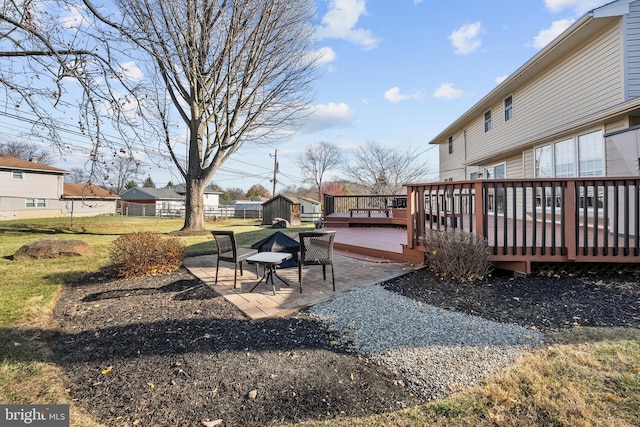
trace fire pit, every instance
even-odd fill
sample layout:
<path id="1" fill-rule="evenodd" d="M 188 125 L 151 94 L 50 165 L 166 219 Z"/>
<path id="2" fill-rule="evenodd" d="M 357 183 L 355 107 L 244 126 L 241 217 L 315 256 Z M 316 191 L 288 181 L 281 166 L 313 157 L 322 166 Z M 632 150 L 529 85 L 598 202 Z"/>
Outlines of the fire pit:
<path id="1" fill-rule="evenodd" d="M 284 252 L 292 254 L 292 258 L 283 262 L 277 268 L 283 268 L 296 267 L 298 264 L 298 259 L 299 243 L 285 234 L 279 231 L 255 243 L 250 247 L 253 249 L 258 249 L 259 252 Z"/>

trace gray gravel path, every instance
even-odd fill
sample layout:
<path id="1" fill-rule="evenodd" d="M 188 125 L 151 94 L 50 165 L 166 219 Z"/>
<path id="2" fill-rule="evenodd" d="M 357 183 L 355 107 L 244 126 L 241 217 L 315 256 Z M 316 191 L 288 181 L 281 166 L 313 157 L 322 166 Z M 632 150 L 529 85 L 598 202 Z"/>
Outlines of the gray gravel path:
<path id="1" fill-rule="evenodd" d="M 323 320 L 348 348 L 373 360 L 404 376 L 415 391 L 429 399 L 440 398 L 457 389 L 474 385 L 487 376 L 500 370 L 512 363 L 515 359 L 539 344 L 543 338 L 540 332 L 524 328 L 518 325 L 497 323 L 478 317 L 438 308 L 418 302 L 387 290 L 378 284 L 344 294 L 310 308 L 311 315 Z"/>

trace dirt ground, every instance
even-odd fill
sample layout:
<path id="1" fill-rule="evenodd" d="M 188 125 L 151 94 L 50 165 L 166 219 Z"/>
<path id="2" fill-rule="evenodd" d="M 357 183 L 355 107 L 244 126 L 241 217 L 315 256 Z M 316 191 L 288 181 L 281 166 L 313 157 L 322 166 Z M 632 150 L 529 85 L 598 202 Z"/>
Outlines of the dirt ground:
<path id="1" fill-rule="evenodd" d="M 405 385 L 406 381 L 364 358 L 341 348 L 337 339 L 329 334 L 324 326 L 302 312 L 287 317 L 254 322 L 183 269 L 168 275 L 130 280 L 112 280 L 101 275 L 88 276 L 65 290 L 54 312 L 58 333 L 51 342 L 55 359 L 61 368 L 72 399 L 97 420 L 109 426 L 199 426 L 203 420 L 223 419 L 226 426 L 264 426 L 385 412 L 422 403 Z M 599 277 L 532 277 L 517 279 L 499 273 L 476 286 L 455 286 L 434 276 L 425 269 L 385 283 L 386 288 L 423 302 L 501 322 L 512 322 L 546 332 L 577 326 L 619 326 L 640 328 L 640 287 L 633 276 Z"/>

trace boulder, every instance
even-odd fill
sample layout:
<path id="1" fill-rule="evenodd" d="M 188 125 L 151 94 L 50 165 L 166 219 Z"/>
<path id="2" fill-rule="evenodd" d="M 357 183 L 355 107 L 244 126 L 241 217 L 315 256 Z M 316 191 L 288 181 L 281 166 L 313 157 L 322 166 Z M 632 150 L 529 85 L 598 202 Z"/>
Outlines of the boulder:
<path id="1" fill-rule="evenodd" d="M 49 238 L 45 238 L 32 242 L 28 243 L 19 248 L 17 252 L 12 256 L 14 260 L 50 259 L 55 258 L 79 256 L 87 256 L 92 254 L 92 250 L 86 242 L 79 240 L 71 239 Z"/>
<path id="2" fill-rule="evenodd" d="M 274 218 L 272 222 L 272 228 L 290 228 L 290 224 L 286 219 L 280 218 Z"/>

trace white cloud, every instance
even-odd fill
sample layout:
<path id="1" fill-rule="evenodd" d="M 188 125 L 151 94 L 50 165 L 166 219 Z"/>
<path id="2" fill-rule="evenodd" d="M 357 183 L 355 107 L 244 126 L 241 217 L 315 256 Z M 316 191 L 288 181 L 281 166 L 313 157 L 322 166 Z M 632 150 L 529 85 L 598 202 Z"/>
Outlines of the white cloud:
<path id="1" fill-rule="evenodd" d="M 325 104 L 321 104 L 311 107 L 311 111 L 306 122 L 299 132 L 308 133 L 334 128 L 343 128 L 352 126 L 353 122 L 355 118 L 355 114 L 349 105 L 345 103 L 331 103 Z"/>
<path id="2" fill-rule="evenodd" d="M 561 19 L 563 20 L 554 21 L 549 28 L 541 30 L 538 35 L 534 37 L 533 45 L 536 49 L 540 49 L 544 47 L 559 35 L 573 23 L 575 19 Z"/>
<path id="3" fill-rule="evenodd" d="M 443 83 L 435 90 L 434 95 L 436 98 L 440 98 L 453 99 L 461 97 L 463 95 L 463 91 L 460 89 L 456 89 L 452 83 Z"/>
<path id="4" fill-rule="evenodd" d="M 603 0 L 545 0 L 545 5 L 548 10 L 552 12 L 559 12 L 566 9 L 572 9 L 575 13 L 580 15 L 601 5 L 606 2 Z"/>
<path id="5" fill-rule="evenodd" d="M 131 61 L 122 64 L 120 70 L 126 79 L 133 82 L 137 82 L 141 80 L 144 76 L 144 74 L 140 68 L 139 68 L 135 62 Z"/>
<path id="6" fill-rule="evenodd" d="M 331 0 L 329 10 L 322 19 L 322 25 L 317 32 L 318 39 L 334 38 L 343 39 L 360 46 L 366 50 L 374 49 L 379 44 L 380 40 L 372 31 L 355 27 L 361 15 L 366 15 L 365 0 Z"/>
<path id="7" fill-rule="evenodd" d="M 318 60 L 318 64 L 327 64 L 334 61 L 337 57 L 337 55 L 334 50 L 330 47 L 323 47 L 316 51 L 316 53 Z"/>
<path id="8" fill-rule="evenodd" d="M 503 76 L 499 76 L 494 79 L 497 84 L 499 84 L 506 80 L 508 76 L 509 75 L 501 75 Z"/>
<path id="9" fill-rule="evenodd" d="M 412 99 L 417 100 L 423 98 L 422 92 L 418 91 L 411 94 L 405 94 L 401 93 L 400 88 L 396 86 L 388 90 L 384 93 L 384 97 L 388 102 L 396 103 Z"/>
<path id="10" fill-rule="evenodd" d="M 63 26 L 68 29 L 73 29 L 88 25 L 89 23 L 85 16 L 87 15 L 83 8 L 76 5 L 72 5 L 65 13 L 61 15 L 60 20 Z"/>
<path id="11" fill-rule="evenodd" d="M 455 53 L 461 55 L 472 53 L 481 45 L 481 41 L 479 37 L 482 28 L 480 21 L 470 24 L 466 24 L 451 33 L 448 37 L 451 41 Z"/>

